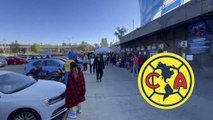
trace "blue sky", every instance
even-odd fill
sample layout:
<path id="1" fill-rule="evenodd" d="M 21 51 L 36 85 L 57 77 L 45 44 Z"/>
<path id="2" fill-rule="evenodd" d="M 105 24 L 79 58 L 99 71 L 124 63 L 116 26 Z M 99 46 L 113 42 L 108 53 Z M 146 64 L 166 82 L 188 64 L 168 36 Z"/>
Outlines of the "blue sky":
<path id="1" fill-rule="evenodd" d="M 130 33 L 132 30 L 132 24 L 133 18 L 135 23 L 135 28 L 140 26 L 140 22 L 139 5 L 138 0 L 0 0 L 0 43 L 10 43 L 13 41 L 18 40 L 19 43 L 34 44 L 32 43 L 53 44 L 62 44 L 62 42 L 71 43 L 80 43 L 81 41 L 85 41 L 91 44 L 100 43 L 101 38 L 106 37 L 110 43 L 116 40 L 116 37 L 114 36 L 114 32 L 117 26 L 123 26 L 127 28 Z"/>

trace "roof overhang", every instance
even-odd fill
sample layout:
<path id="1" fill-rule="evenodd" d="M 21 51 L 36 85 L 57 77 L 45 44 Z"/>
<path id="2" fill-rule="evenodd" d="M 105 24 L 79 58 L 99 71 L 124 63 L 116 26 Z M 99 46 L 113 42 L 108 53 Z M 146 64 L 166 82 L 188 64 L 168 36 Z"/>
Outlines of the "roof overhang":
<path id="1" fill-rule="evenodd" d="M 177 25 L 193 19 L 194 18 L 201 16 L 205 14 L 212 13 L 213 11 L 213 0 L 191 0 L 191 1 L 179 7 L 172 11 L 153 21 L 139 28 L 124 36 L 120 39 L 120 44 L 124 44 L 132 41 L 137 39 L 138 38 L 144 37 L 154 33 L 165 29 L 170 28 Z"/>

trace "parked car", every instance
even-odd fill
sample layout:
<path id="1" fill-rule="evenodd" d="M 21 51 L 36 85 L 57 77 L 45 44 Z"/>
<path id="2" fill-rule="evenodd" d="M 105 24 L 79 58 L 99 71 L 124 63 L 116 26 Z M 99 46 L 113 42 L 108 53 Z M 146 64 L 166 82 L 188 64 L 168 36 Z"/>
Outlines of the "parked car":
<path id="1" fill-rule="evenodd" d="M 27 62 L 32 58 L 28 55 L 19 55 L 16 57 L 22 58 L 26 60 Z"/>
<path id="2" fill-rule="evenodd" d="M 7 57 L 7 59 L 6 59 L 8 63 L 8 65 L 12 64 L 16 65 L 17 64 L 23 64 L 27 63 L 27 60 L 24 59 L 19 57 Z"/>
<path id="3" fill-rule="evenodd" d="M 48 120 L 60 117 L 68 110 L 65 106 L 65 85 L 61 83 L 53 81 L 41 80 L 36 80 L 34 79 L 17 73 L 5 71 L 1 71 L 0 74 L 0 111 L 1 115 L 0 116 L 0 120 Z"/>
<path id="4" fill-rule="evenodd" d="M 27 76 L 31 76 L 36 79 L 40 79 L 53 80 L 60 82 L 64 82 L 64 71 L 60 69 L 56 70 L 57 71 L 49 72 L 48 71 L 41 69 L 43 68 L 39 66 L 35 68 L 30 70 L 31 71 L 26 74 Z"/>
<path id="5" fill-rule="evenodd" d="M 64 70 L 65 68 L 65 62 L 62 61 L 58 59 L 54 58 L 44 58 L 46 59 L 41 59 L 31 60 L 26 66 L 24 70 L 24 74 L 27 75 L 31 70 L 36 68 L 37 67 L 41 67 L 41 69 L 49 72 L 49 73 L 59 70 Z"/>
<path id="6" fill-rule="evenodd" d="M 7 62 L 5 59 L 1 58 L 0 59 L 0 67 L 3 67 L 9 64 Z"/>
<path id="7" fill-rule="evenodd" d="M 64 62 L 66 62 L 68 60 L 62 57 L 55 57 L 55 58 L 60 60 Z"/>
<path id="8" fill-rule="evenodd" d="M 8 58 L 5 56 L 0 56 L 0 59 L 6 60 Z"/>
<path id="9" fill-rule="evenodd" d="M 59 56 L 62 58 L 66 60 L 69 60 L 69 58 L 65 56 Z"/>

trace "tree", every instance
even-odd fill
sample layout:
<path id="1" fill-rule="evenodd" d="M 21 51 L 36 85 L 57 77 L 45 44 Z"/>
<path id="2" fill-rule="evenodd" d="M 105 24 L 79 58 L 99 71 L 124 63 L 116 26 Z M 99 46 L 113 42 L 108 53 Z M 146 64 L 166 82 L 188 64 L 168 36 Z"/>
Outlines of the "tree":
<path id="1" fill-rule="evenodd" d="M 67 45 L 64 41 L 62 44 L 62 46 L 66 46 Z"/>
<path id="2" fill-rule="evenodd" d="M 72 46 L 71 43 L 69 43 L 66 45 L 71 47 Z"/>
<path id="3" fill-rule="evenodd" d="M 11 52 L 14 53 L 18 53 L 20 50 L 20 45 L 16 39 L 14 43 L 13 41 L 10 46 Z"/>
<path id="4" fill-rule="evenodd" d="M 75 43 L 72 45 L 69 43 L 71 47 L 71 50 L 77 51 L 78 49 L 78 45 L 79 44 Z"/>
<path id="5" fill-rule="evenodd" d="M 100 45 L 96 43 L 92 46 L 94 46 L 94 49 L 100 48 Z"/>
<path id="6" fill-rule="evenodd" d="M 57 45 L 56 52 L 60 52 L 61 50 L 60 46 Z"/>
<path id="7" fill-rule="evenodd" d="M 25 49 L 27 48 L 21 48 L 21 52 L 25 54 L 27 50 Z"/>
<path id="8" fill-rule="evenodd" d="M 110 47 L 114 46 L 113 45 L 113 42 L 110 42 Z"/>
<path id="9" fill-rule="evenodd" d="M 0 52 L 0 54 L 4 53 L 3 49 L 1 47 Z"/>
<path id="10" fill-rule="evenodd" d="M 102 38 L 100 45 L 102 46 L 109 47 L 109 45 L 107 39 L 108 38 Z"/>
<path id="11" fill-rule="evenodd" d="M 124 36 L 127 31 L 128 30 L 124 27 L 117 27 L 115 32 L 114 35 L 120 39 L 123 35 Z"/>
<path id="12" fill-rule="evenodd" d="M 37 43 L 34 43 L 31 47 L 31 48 L 33 52 L 37 52 L 42 51 L 41 45 Z"/>
<path id="13" fill-rule="evenodd" d="M 78 45 L 78 50 L 85 52 L 91 51 L 92 47 L 91 45 L 84 41 L 82 41 L 81 44 Z"/>

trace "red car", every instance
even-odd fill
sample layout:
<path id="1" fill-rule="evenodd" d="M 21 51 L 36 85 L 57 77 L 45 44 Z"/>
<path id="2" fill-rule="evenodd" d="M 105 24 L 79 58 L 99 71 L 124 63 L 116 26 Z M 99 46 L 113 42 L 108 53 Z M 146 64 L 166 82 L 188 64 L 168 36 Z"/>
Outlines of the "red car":
<path id="1" fill-rule="evenodd" d="M 6 59 L 8 63 L 8 65 L 12 64 L 16 65 L 14 64 L 23 64 L 27 63 L 27 60 L 22 58 L 16 57 L 7 57 L 7 59 Z"/>

